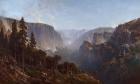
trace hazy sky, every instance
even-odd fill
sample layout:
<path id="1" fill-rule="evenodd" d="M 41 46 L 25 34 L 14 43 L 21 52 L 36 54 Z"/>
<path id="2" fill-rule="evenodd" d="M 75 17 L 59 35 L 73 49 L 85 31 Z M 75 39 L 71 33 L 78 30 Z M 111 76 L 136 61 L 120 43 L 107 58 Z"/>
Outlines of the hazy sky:
<path id="1" fill-rule="evenodd" d="M 127 21 L 140 17 L 140 0 L 0 0 L 0 16 L 5 16 L 20 19 L 20 17 L 24 16 L 26 21 L 36 22 L 40 22 L 50 24 L 54 26 L 56 30 L 57 29 L 92 29 L 97 27 L 112 26 L 114 27 L 115 26 L 126 21 Z"/>

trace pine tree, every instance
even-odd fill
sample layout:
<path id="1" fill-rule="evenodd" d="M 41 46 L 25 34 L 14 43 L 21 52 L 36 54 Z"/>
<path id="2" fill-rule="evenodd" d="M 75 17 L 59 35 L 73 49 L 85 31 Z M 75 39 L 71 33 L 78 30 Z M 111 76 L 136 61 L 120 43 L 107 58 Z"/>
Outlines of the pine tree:
<path id="1" fill-rule="evenodd" d="M 23 16 L 19 23 L 19 29 L 20 27 L 19 36 L 19 41 L 20 47 L 23 51 L 26 47 L 27 39 L 27 27 L 25 23 Z"/>
<path id="2" fill-rule="evenodd" d="M 24 58 L 25 54 L 24 56 L 25 52 L 25 49 L 28 47 L 26 46 L 27 40 L 27 27 L 23 17 L 22 18 L 19 23 L 19 26 L 20 30 L 18 35 L 19 37 L 18 36 L 19 42 L 19 50 L 21 51 L 22 59 L 22 65 L 24 71 L 24 64 L 25 56 Z"/>
<path id="3" fill-rule="evenodd" d="M 36 40 L 35 39 L 33 31 L 31 34 L 30 41 L 30 48 L 35 48 L 36 46 Z"/>
<path id="4" fill-rule="evenodd" d="M 2 26 L 0 33 L 0 46 L 3 47 L 4 47 L 4 37 L 5 39 L 4 35 L 5 37 L 4 32 L 4 28 Z"/>
<path id="5" fill-rule="evenodd" d="M 35 58 L 34 56 L 36 56 L 35 51 L 34 53 L 36 46 L 36 41 L 34 35 L 34 33 L 32 32 L 30 37 L 30 41 L 28 45 L 28 51 L 30 52 L 30 56 L 33 57 L 29 59 L 30 64 L 34 64 L 32 62 L 34 61 L 32 61 L 34 57 Z"/>
<path id="6" fill-rule="evenodd" d="M 9 37 L 5 35 L 3 41 L 4 44 L 3 45 L 6 50 L 9 51 Z"/>
<path id="7" fill-rule="evenodd" d="M 17 36 L 18 36 L 17 28 L 17 24 L 16 19 L 12 24 L 12 32 L 10 36 L 9 45 L 11 50 L 14 57 L 16 58 L 16 54 L 18 45 L 17 46 L 18 40 Z"/>

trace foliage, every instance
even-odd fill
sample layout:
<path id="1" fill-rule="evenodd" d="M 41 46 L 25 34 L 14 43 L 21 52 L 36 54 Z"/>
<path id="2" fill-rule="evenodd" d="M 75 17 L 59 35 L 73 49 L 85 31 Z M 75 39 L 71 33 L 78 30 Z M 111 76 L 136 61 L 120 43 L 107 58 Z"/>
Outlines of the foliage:
<path id="1" fill-rule="evenodd" d="M 22 18 L 19 23 L 19 25 L 20 31 L 18 32 L 19 44 L 21 50 L 25 48 L 26 48 L 27 38 L 27 27 L 25 23 L 24 18 Z"/>
<path id="2" fill-rule="evenodd" d="M 17 52 L 18 47 L 17 42 L 18 44 L 18 37 L 17 39 L 18 34 L 17 29 L 17 24 L 16 19 L 12 24 L 12 32 L 10 36 L 9 45 L 10 48 L 13 56 L 15 57 Z"/>
<path id="3" fill-rule="evenodd" d="M 36 47 L 36 43 L 33 31 L 31 34 L 30 40 L 30 44 L 28 45 L 32 48 L 35 48 Z"/>

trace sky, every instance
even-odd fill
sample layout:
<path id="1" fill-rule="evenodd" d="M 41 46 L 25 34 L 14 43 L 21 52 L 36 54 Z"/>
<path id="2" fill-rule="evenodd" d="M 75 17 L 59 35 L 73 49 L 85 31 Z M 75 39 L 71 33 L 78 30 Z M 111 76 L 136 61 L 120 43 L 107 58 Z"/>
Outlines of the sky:
<path id="1" fill-rule="evenodd" d="M 119 24 L 135 19 L 140 17 L 140 0 L 0 0 L 0 16 L 10 17 L 12 18 L 19 19 L 22 17 L 24 17 L 26 21 L 31 22 L 36 22 L 49 24 L 55 27 L 55 29 L 59 30 L 66 29 L 79 29 L 77 30 L 84 29 L 93 29 L 99 27 L 114 27 L 118 25 Z"/>

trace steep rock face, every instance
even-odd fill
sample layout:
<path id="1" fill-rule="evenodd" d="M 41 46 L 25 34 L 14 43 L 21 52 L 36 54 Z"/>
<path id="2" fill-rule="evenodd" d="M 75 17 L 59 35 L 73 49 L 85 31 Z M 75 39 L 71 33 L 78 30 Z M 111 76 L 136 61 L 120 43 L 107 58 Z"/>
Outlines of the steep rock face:
<path id="1" fill-rule="evenodd" d="M 105 27 L 103 28 L 99 28 L 91 30 L 90 30 L 86 32 L 78 38 L 73 42 L 73 45 L 75 45 L 75 47 L 79 48 L 82 44 L 84 41 L 88 41 L 92 43 L 94 42 L 96 44 L 100 44 L 105 42 L 109 39 L 112 34 L 114 30 L 113 28 Z"/>
<path id="2" fill-rule="evenodd" d="M 77 56 L 78 61 L 77 61 L 81 69 L 82 67 L 83 70 L 90 71 L 91 68 L 88 66 L 91 66 L 93 61 L 93 58 L 92 53 L 93 55 L 92 51 L 94 46 L 89 42 L 88 41 L 84 41 L 82 45 L 80 47 L 78 57 Z"/>
<path id="3" fill-rule="evenodd" d="M 27 24 L 29 29 L 29 33 L 34 32 L 35 36 L 35 37 L 37 40 L 38 46 L 41 48 L 46 50 L 47 49 L 56 49 L 56 47 L 62 47 L 63 43 L 62 39 L 60 35 L 57 31 L 55 31 L 53 27 L 49 25 L 36 23 L 37 24 L 32 23 L 28 23 L 30 24 Z"/>
<path id="4" fill-rule="evenodd" d="M 113 30 L 112 28 L 100 28 L 98 29 L 94 29 L 96 30 L 89 31 L 83 35 L 83 36 L 82 40 L 86 39 L 88 41 L 84 41 L 82 45 L 80 46 L 78 55 L 79 63 L 80 67 L 91 72 L 97 68 L 100 63 L 101 65 L 102 59 L 102 58 L 106 58 L 110 57 L 110 55 L 106 57 L 105 55 L 108 53 L 109 53 L 108 50 L 110 50 L 110 52 L 113 52 L 111 49 L 113 48 L 110 46 L 108 46 L 108 43 L 106 43 L 110 38 L 112 34 Z M 93 66 L 93 67 L 90 66 L 94 65 Z"/>
<path id="5" fill-rule="evenodd" d="M 104 43 L 109 40 L 112 34 L 112 32 L 100 32 L 102 33 L 98 32 L 95 32 L 93 35 L 92 43 L 95 45 L 98 45 Z"/>
<path id="6" fill-rule="evenodd" d="M 55 30 L 54 29 L 52 26 L 46 24 L 36 23 L 26 23 L 28 28 L 28 33 L 29 37 L 32 31 L 33 32 L 35 36 L 37 43 L 37 47 L 45 50 L 48 49 L 55 50 L 57 46 L 58 47 L 62 47 L 63 46 L 63 42 L 61 37 L 59 33 Z M 1 21 L 0 25 L 4 26 L 5 30 L 6 30 L 10 29 L 11 30 L 10 28 L 12 23 L 14 19 L 8 18 L 0 17 L 0 23 Z"/>
<path id="7" fill-rule="evenodd" d="M 79 50 L 79 62 L 80 62 L 79 64 L 82 69 L 87 71 L 90 72 L 98 71 L 101 64 L 112 59 L 114 55 L 115 56 L 118 54 L 114 51 L 118 51 L 116 49 L 112 47 L 113 46 L 108 43 L 107 42 L 99 45 L 95 45 L 91 43 L 88 42 L 84 42 L 81 46 Z M 88 47 L 87 44 L 88 43 Z"/>

